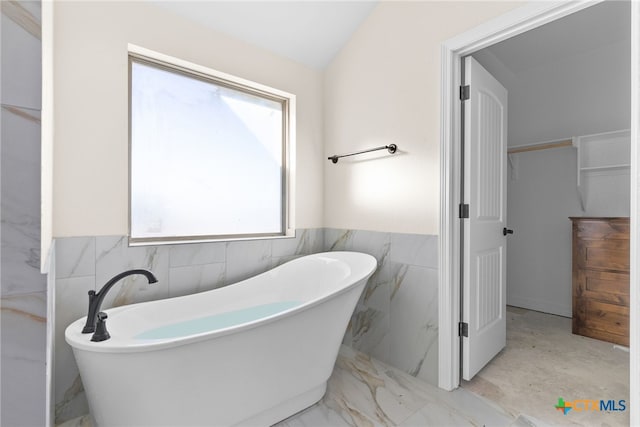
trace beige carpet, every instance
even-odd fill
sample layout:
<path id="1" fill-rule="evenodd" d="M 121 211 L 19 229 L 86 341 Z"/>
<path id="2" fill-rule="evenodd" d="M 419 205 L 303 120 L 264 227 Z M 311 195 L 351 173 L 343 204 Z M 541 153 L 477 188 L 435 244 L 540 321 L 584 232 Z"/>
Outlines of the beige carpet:
<path id="1" fill-rule="evenodd" d="M 571 410 L 565 415 L 554 407 L 560 398 L 570 402 L 579 399 L 629 401 L 629 353 L 619 349 L 614 349 L 613 344 L 571 334 L 571 319 L 508 306 L 507 313 L 507 347 L 469 382 L 464 382 L 463 387 L 495 402 L 513 415 L 526 414 L 554 425 L 617 426 L 629 425 L 629 410 L 608 412 Z"/>

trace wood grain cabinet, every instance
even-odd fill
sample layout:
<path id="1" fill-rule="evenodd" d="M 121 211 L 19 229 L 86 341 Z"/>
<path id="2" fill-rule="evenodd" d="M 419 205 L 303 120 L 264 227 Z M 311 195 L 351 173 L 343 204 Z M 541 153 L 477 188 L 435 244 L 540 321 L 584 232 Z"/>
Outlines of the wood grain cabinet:
<path id="1" fill-rule="evenodd" d="M 572 333 L 628 346 L 629 342 L 629 218 L 621 217 L 610 218 L 596 217 L 571 217 L 573 232 L 573 252 L 572 256 L 573 270 Z"/>

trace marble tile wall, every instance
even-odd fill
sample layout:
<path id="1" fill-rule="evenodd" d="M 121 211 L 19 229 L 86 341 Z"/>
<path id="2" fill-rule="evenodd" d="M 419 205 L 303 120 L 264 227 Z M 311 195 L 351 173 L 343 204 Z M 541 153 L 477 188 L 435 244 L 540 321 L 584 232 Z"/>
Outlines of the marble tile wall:
<path id="1" fill-rule="evenodd" d="M 356 349 L 434 384 L 437 380 L 437 236 L 432 236 L 331 229 L 305 229 L 297 231 L 296 239 L 264 240 L 160 246 L 128 247 L 126 236 L 77 237 L 56 239 L 56 343 L 54 388 L 56 424 L 87 413 L 88 408 L 71 349 L 64 341 L 64 331 L 71 322 L 87 314 L 87 292 L 92 289 L 97 290 L 113 275 L 130 268 L 147 268 L 153 271 L 160 281 L 150 286 L 143 277 L 129 277 L 113 288 L 104 303 L 103 308 L 200 292 L 231 284 L 267 270 L 299 256 L 329 250 L 364 251 L 378 258 L 379 268 L 369 281 L 355 311 L 343 341 Z"/>
<path id="2" fill-rule="evenodd" d="M 381 361 L 437 386 L 438 366 L 438 236 L 335 229 L 325 229 L 325 250 L 362 251 L 375 256 L 378 261 L 378 268 L 370 279 L 356 308 L 344 338 L 344 343 Z"/>
<path id="3" fill-rule="evenodd" d="M 0 372 L 0 426 L 34 426 L 47 424 L 47 388 L 46 340 L 47 328 L 47 278 L 40 273 L 40 137 L 41 81 L 40 2 L 4 2 L 0 3 L 1 13 L 1 103 L 0 118 L 1 134 L 0 165 L 0 234 L 1 238 L 0 261 L 0 345 L 1 349 Z"/>

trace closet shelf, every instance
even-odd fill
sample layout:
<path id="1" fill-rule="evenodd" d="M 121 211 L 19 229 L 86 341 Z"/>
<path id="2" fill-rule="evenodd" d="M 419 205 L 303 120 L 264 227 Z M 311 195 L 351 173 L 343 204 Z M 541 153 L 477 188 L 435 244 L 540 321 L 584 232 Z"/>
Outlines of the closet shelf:
<path id="1" fill-rule="evenodd" d="M 584 178 L 591 172 L 603 172 L 603 176 L 608 174 L 605 172 L 622 171 L 630 168 L 629 160 L 630 156 L 630 130 L 615 131 L 581 136 L 510 147 L 507 151 L 509 164 L 511 168 L 511 179 L 517 179 L 517 157 L 522 153 L 533 151 L 572 146 L 577 150 L 577 189 L 580 203 L 583 213 L 586 209 L 587 183 Z"/>
<path id="2" fill-rule="evenodd" d="M 586 183 L 582 175 L 591 172 L 603 172 L 630 169 L 630 165 L 628 162 L 630 155 L 630 130 L 622 130 L 620 131 L 608 132 L 599 134 L 587 135 L 574 138 L 574 145 L 577 150 L 577 186 L 579 199 L 583 212 L 585 211 L 587 202 L 586 198 L 587 190 L 585 187 Z"/>
<path id="3" fill-rule="evenodd" d="M 584 171 L 598 171 L 615 170 L 619 170 L 626 169 L 630 168 L 630 164 L 619 164 L 619 165 L 597 166 L 587 167 L 583 167 L 579 170 Z"/>

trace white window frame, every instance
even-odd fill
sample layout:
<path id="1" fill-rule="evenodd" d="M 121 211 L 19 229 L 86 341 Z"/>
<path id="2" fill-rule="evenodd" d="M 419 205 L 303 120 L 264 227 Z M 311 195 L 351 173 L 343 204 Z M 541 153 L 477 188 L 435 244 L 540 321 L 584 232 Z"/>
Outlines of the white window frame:
<path id="1" fill-rule="evenodd" d="M 134 246 L 223 241 L 289 238 L 295 237 L 295 167 L 296 127 L 296 96 L 290 93 L 241 78 L 138 46 L 128 44 L 128 125 L 129 172 L 128 179 L 128 229 L 129 245 Z M 132 185 L 131 97 L 132 91 L 131 80 L 132 62 L 146 63 L 183 74 L 244 92 L 283 102 L 283 154 L 282 177 L 282 233 L 277 233 L 210 235 L 167 237 L 132 237 Z"/>

